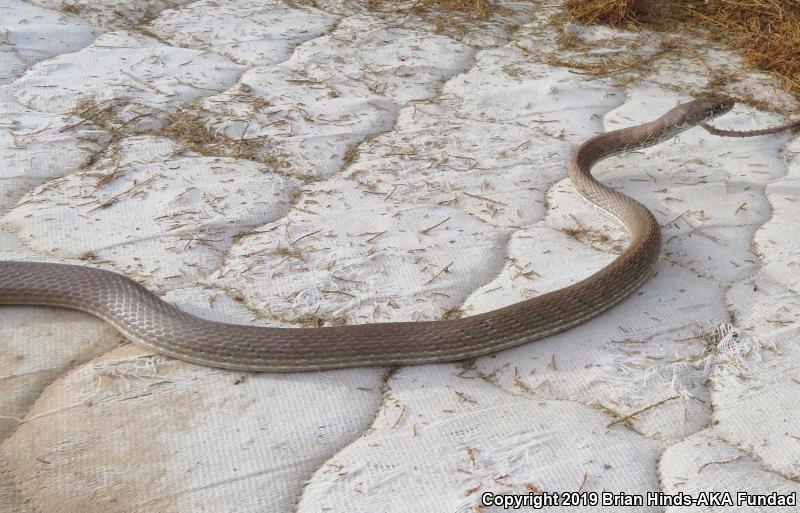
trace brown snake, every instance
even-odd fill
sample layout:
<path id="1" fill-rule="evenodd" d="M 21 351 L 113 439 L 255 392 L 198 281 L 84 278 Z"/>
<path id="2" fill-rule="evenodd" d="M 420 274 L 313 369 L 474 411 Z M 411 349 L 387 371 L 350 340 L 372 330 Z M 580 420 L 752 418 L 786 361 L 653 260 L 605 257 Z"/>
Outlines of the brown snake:
<path id="1" fill-rule="evenodd" d="M 301 371 L 359 366 L 419 364 L 462 360 L 489 354 L 552 335 L 588 320 L 622 300 L 648 278 L 660 257 L 660 228 L 650 211 L 638 202 L 597 182 L 590 174 L 591 167 L 600 160 L 617 153 L 656 144 L 732 109 L 735 100 L 722 96 L 709 96 L 681 104 L 654 121 L 598 135 L 578 146 L 568 165 L 568 175 L 580 195 L 619 221 L 628 231 L 631 240 L 622 254 L 605 267 L 577 283 L 521 302 L 477 315 L 452 320 L 380 323 L 314 328 L 271 328 L 219 323 L 192 316 L 167 303 L 137 283 L 117 273 L 86 267 L 51 263 L 0 261 L 0 305 L 48 305 L 85 311 L 107 321 L 130 340 L 164 355 L 207 366 L 253 371 Z"/>

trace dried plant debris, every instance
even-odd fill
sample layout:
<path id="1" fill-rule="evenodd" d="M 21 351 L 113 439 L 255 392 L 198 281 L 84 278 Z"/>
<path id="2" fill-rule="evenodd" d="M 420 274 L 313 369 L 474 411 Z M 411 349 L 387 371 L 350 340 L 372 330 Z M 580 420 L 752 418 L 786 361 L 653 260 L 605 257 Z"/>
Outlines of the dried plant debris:
<path id="1" fill-rule="evenodd" d="M 81 101 L 71 113 L 83 120 L 62 130 L 65 131 L 89 124 L 102 128 L 112 135 L 111 143 L 131 135 L 151 135 L 169 138 L 179 144 L 181 149 L 178 153 L 187 153 L 205 156 L 224 156 L 252 160 L 280 167 L 283 160 L 279 154 L 270 150 L 268 138 L 262 136 L 233 138 L 218 130 L 211 129 L 208 124 L 210 113 L 197 104 L 192 105 L 172 111 L 158 111 L 154 116 L 152 112 L 131 117 L 120 112 L 129 110 L 136 102 L 126 98 L 118 98 L 102 101 L 89 98 Z M 132 125 L 145 119 L 149 117 L 149 122 L 134 129 Z M 88 164 L 94 164 L 95 158 Z"/>
<path id="2" fill-rule="evenodd" d="M 388 2 L 385 0 L 368 0 L 368 5 L 370 9 L 378 11 L 394 10 L 424 15 L 436 12 L 447 12 L 478 19 L 479 18 L 486 18 L 499 9 L 499 7 L 484 0 L 420 0 L 413 2 Z"/>
<path id="3" fill-rule="evenodd" d="M 800 96 L 800 4 L 795 0 L 750 0 L 743 2 L 728 0 L 672 0 L 666 1 L 640 0 L 567 0 L 563 9 L 568 18 L 586 24 L 602 24 L 633 29 L 641 27 L 659 31 L 680 29 L 687 30 L 705 28 L 708 36 L 737 51 L 754 67 L 776 76 L 785 88 L 797 97 Z"/>

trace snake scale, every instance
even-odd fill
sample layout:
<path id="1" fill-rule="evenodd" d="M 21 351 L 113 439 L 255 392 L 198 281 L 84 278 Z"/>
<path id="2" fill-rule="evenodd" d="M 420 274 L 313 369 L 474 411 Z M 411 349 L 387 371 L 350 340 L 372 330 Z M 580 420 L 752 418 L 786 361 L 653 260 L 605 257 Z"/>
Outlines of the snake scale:
<path id="1" fill-rule="evenodd" d="M 269 328 L 213 322 L 190 315 L 169 304 L 129 278 L 113 272 L 82 266 L 35 262 L 0 261 L 0 305 L 46 305 L 81 310 L 107 321 L 130 340 L 164 355 L 207 366 L 239 370 L 285 372 L 360 366 L 419 364 L 463 360 L 489 354 L 552 335 L 586 321 L 621 301 L 647 279 L 657 262 L 660 250 L 660 228 L 653 215 L 640 203 L 599 183 L 590 173 L 592 166 L 610 155 L 654 145 L 731 110 L 734 99 L 714 94 L 680 104 L 654 121 L 597 135 L 576 148 L 568 165 L 568 175 L 581 196 L 620 222 L 630 235 L 626 249 L 608 265 L 577 283 L 518 303 L 481 314 L 451 320 L 379 323 L 311 328 Z"/>

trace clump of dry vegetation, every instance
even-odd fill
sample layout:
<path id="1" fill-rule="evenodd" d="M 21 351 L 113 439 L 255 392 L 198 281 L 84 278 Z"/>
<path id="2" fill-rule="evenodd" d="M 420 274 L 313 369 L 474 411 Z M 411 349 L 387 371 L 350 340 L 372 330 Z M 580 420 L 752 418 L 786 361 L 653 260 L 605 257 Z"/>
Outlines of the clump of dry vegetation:
<path id="1" fill-rule="evenodd" d="M 475 18 L 484 18 L 488 16 L 498 8 L 485 0 L 417 0 L 411 4 L 408 8 L 402 9 L 403 11 L 418 14 L 428 14 L 432 12 L 441 11 L 453 12 Z M 368 5 L 370 9 L 379 11 L 386 9 L 386 0 L 369 0 Z"/>
<path id="2" fill-rule="evenodd" d="M 721 38 L 727 33 L 747 60 L 759 68 L 772 73 L 779 77 L 787 88 L 795 94 L 800 96 L 800 25 L 800 3 L 795 0 L 750 0 L 746 2 L 739 2 L 716 0 L 708 3 L 703 9 L 696 12 L 701 22 L 709 28 L 711 33 Z"/>
<path id="3" fill-rule="evenodd" d="M 416 26 L 420 23 L 437 33 L 460 37 L 470 33 L 474 34 L 486 29 L 485 23 L 491 18 L 499 20 L 514 13 L 514 9 L 493 0 L 367 0 L 366 5 L 370 10 L 378 13 L 400 15 L 396 20 L 400 26 Z M 521 0 L 533 4 L 536 0 Z"/>
<path id="4" fill-rule="evenodd" d="M 668 11 L 664 8 L 664 4 L 669 2 L 655 2 L 648 0 L 567 0 L 564 5 L 565 12 L 572 18 L 586 24 L 602 24 L 614 26 L 627 26 L 648 25 L 654 22 L 659 15 L 668 15 Z"/>
<path id="5" fill-rule="evenodd" d="M 163 120 L 159 128 L 152 132 L 155 135 L 169 138 L 180 143 L 183 149 L 200 155 L 211 156 L 225 156 L 274 163 L 269 158 L 258 154 L 265 144 L 266 137 L 245 138 L 244 133 L 238 138 L 232 138 L 219 131 L 211 129 L 206 123 L 210 113 L 197 104 L 193 104 L 188 107 L 165 113 Z"/>
<path id="6" fill-rule="evenodd" d="M 91 124 L 107 131 L 111 136 L 112 143 L 132 133 L 140 135 L 153 135 L 172 139 L 181 145 L 182 150 L 206 156 L 226 156 L 254 160 L 277 166 L 284 163 L 280 156 L 265 150 L 266 137 L 232 138 L 221 132 L 209 128 L 206 123 L 209 113 L 200 106 L 195 104 L 172 111 L 139 105 L 135 101 L 125 98 L 117 98 L 100 101 L 90 97 L 79 101 L 71 114 L 83 120 L 62 130 L 64 131 L 86 124 Z M 142 129 L 135 127 L 136 123 L 148 120 L 153 121 L 153 127 Z M 125 109 L 129 109 L 133 112 L 140 110 L 138 114 L 119 115 Z M 95 155 L 87 165 L 92 165 L 100 155 Z"/>
<path id="7" fill-rule="evenodd" d="M 203 117 L 200 112 L 185 109 L 167 114 L 161 127 L 155 131 L 155 135 L 171 138 L 179 143 L 188 150 L 201 155 L 214 155 L 219 153 L 231 140 L 208 128 Z"/>
<path id="8" fill-rule="evenodd" d="M 754 67 L 770 73 L 779 78 L 786 89 L 800 98 L 800 18 L 800 2 L 794 0 L 686 0 L 567 0 L 564 5 L 564 11 L 570 19 L 587 24 L 602 24 L 632 28 L 645 27 L 654 30 L 674 29 L 679 26 L 706 28 L 709 36 L 736 50 Z"/>

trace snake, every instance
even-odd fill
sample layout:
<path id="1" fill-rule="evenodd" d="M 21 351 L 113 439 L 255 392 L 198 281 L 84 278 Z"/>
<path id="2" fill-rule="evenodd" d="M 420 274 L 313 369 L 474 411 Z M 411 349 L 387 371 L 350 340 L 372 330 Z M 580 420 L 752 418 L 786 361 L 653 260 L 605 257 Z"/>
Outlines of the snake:
<path id="1" fill-rule="evenodd" d="M 218 322 L 196 317 L 163 300 L 134 280 L 115 272 L 82 265 L 28 261 L 0 261 L 0 305 L 32 305 L 61 307 L 87 312 L 107 322 L 129 340 L 156 353 L 205 366 L 242 371 L 269 372 L 293 372 L 365 366 L 398 366 L 460 361 L 477 358 L 560 333 L 586 321 L 611 308 L 636 290 L 653 272 L 660 257 L 661 239 L 660 227 L 653 214 L 639 202 L 599 182 L 590 174 L 593 166 L 607 157 L 661 143 L 729 111 L 736 103 L 732 97 L 710 93 L 678 105 L 653 121 L 596 135 L 574 148 L 566 172 L 580 196 L 620 223 L 629 234 L 624 250 L 606 266 L 571 285 L 487 312 L 452 319 L 400 322 L 383 322 L 315 327 L 265 327 Z"/>

